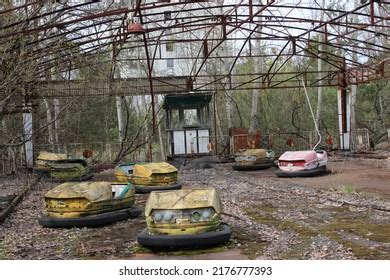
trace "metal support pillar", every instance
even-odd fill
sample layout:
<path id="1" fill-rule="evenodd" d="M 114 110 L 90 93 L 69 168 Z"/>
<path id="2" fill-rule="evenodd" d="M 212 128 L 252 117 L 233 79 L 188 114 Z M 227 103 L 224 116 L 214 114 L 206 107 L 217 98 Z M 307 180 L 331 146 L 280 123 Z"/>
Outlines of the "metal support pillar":
<path id="1" fill-rule="evenodd" d="M 351 99 L 350 92 L 348 92 L 346 87 L 340 87 L 338 91 L 338 107 L 339 127 L 340 145 L 340 149 L 344 151 L 349 151 L 351 148 Z"/>

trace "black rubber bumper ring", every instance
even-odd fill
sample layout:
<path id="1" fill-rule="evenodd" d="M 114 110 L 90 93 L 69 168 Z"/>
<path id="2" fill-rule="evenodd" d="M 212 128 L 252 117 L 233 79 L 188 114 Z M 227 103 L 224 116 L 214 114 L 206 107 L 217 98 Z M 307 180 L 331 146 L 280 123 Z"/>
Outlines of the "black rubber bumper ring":
<path id="1" fill-rule="evenodd" d="M 183 186 L 179 183 L 174 183 L 176 184 L 166 185 L 155 186 L 147 185 L 134 185 L 135 189 L 135 193 L 141 194 L 145 193 L 149 193 L 153 191 L 158 191 L 171 190 L 175 190 L 183 188 L 181 187 Z"/>
<path id="2" fill-rule="evenodd" d="M 196 234 L 172 235 L 168 235 L 150 234 L 148 230 L 144 229 L 137 237 L 137 242 L 141 245 L 146 247 L 157 248 L 171 248 L 194 247 L 202 247 L 213 246 L 227 242 L 228 242 L 231 236 L 231 232 L 230 228 L 226 224 L 222 224 L 219 229 L 220 230 Z"/>
<path id="3" fill-rule="evenodd" d="M 324 173 L 328 173 L 325 168 L 321 167 L 319 167 L 314 169 L 308 170 L 299 171 L 293 172 L 286 172 L 279 169 L 276 172 L 277 177 L 311 177 L 326 174 Z"/>
<path id="4" fill-rule="evenodd" d="M 38 218 L 39 224 L 44 227 L 55 228 L 60 228 L 83 227 L 98 227 L 109 224 L 119 221 L 125 220 L 129 218 L 135 218 L 141 215 L 142 210 L 138 208 L 130 208 L 111 212 L 94 215 L 76 218 L 55 218 L 47 216 L 42 217 Z"/>
<path id="5" fill-rule="evenodd" d="M 273 166 L 273 162 L 266 162 L 268 163 L 256 164 L 247 165 L 233 164 L 232 166 L 233 170 L 242 171 L 255 171 L 260 170 L 267 169 Z"/>
<path id="6" fill-rule="evenodd" d="M 59 182 L 57 183 L 66 182 L 77 182 L 86 181 L 91 179 L 95 176 L 91 173 L 88 173 L 80 177 L 77 177 L 65 179 L 59 179 L 50 177 L 53 183 L 54 182 Z"/>

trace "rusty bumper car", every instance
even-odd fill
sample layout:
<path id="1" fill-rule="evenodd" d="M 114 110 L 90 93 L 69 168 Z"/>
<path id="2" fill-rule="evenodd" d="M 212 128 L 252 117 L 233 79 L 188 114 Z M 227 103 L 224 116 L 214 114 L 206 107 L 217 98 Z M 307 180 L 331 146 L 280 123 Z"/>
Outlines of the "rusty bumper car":
<path id="1" fill-rule="evenodd" d="M 93 176 L 87 163 L 84 159 L 74 159 L 68 158 L 67 154 L 57 154 L 55 153 L 41 152 L 38 157 L 34 169 L 33 167 L 33 172 L 45 178 L 51 179 L 55 181 L 83 181 L 91 179 Z"/>
<path id="2" fill-rule="evenodd" d="M 60 160 L 66 160 L 69 158 L 67 154 L 56 153 L 46 152 L 40 152 L 35 162 L 35 164 L 33 168 L 33 172 L 38 175 L 45 177 L 49 177 L 50 175 L 50 168 L 52 164 Z"/>
<path id="3" fill-rule="evenodd" d="M 132 163 L 122 164 L 117 166 L 114 171 L 117 181 L 122 182 L 131 182 L 135 187 L 136 193 L 149 193 L 152 191 L 156 191 L 169 190 L 180 189 L 181 185 L 178 181 L 177 173 L 177 169 L 173 166 L 167 163 L 163 162 L 157 163 Z"/>
<path id="4" fill-rule="evenodd" d="M 145 212 L 147 226 L 137 237 L 137 242 L 143 246 L 155 248 L 201 247 L 208 246 L 213 246 L 228 242 L 231 236 L 231 229 L 225 224 L 221 223 L 220 217 L 222 210 L 221 202 L 216 189 L 183 189 L 181 190 L 162 192 L 152 192 L 150 195 L 146 205 Z"/>
<path id="5" fill-rule="evenodd" d="M 278 161 L 279 170 L 275 173 L 279 177 L 310 177 L 315 176 L 322 175 L 328 172 L 326 167 L 328 160 L 327 153 L 322 150 L 313 151 L 313 150 L 307 151 L 289 151 L 282 154 Z"/>
<path id="6" fill-rule="evenodd" d="M 272 167 L 274 163 L 274 152 L 270 150 L 260 149 L 249 149 L 235 156 L 235 162 L 232 166 L 233 170 L 244 171 L 253 171 L 265 169 Z"/>
<path id="7" fill-rule="evenodd" d="M 97 182 L 83 182 L 79 183 L 73 182 L 69 182 L 58 185 L 46 193 L 44 197 L 47 215 L 38 219 L 39 223 L 45 227 L 61 227 L 65 228 L 76 227 L 96 227 L 122 220 L 130 218 L 135 218 L 141 214 L 141 210 L 133 207 L 135 198 L 134 192 L 134 188 L 131 184 L 123 183 Z"/>
<path id="8" fill-rule="evenodd" d="M 117 165 L 114 170 L 114 174 L 117 182 L 130 182 L 131 178 L 133 174 L 134 166 L 137 164 L 144 164 L 144 162 L 127 162 L 129 163 L 125 163 Z"/>

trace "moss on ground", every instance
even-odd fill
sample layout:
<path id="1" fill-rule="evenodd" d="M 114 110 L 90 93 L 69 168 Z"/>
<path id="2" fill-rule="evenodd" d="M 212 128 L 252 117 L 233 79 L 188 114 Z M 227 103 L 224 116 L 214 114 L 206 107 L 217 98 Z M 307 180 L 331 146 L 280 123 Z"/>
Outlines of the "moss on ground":
<path id="1" fill-rule="evenodd" d="M 285 259 L 294 260 L 301 259 L 305 259 L 306 251 L 307 253 L 312 243 L 312 237 L 302 236 L 300 236 L 297 241 L 297 243 L 292 246 L 289 250 L 282 253 L 279 256 L 280 259 Z"/>
<path id="2" fill-rule="evenodd" d="M 328 237 L 342 244 L 347 248 L 351 248 L 352 251 L 355 257 L 359 259 L 389 259 L 390 253 L 373 247 L 367 246 L 342 238 L 339 233 L 344 232 L 355 235 L 367 240 L 383 243 L 390 243 L 390 224 L 382 224 L 372 223 L 367 216 L 363 215 L 360 217 L 349 217 L 347 212 L 341 212 L 337 215 L 335 215 L 333 222 L 325 226 L 321 229 Z"/>
<path id="3" fill-rule="evenodd" d="M 232 228 L 233 235 L 237 240 L 238 243 L 241 244 L 239 248 L 240 248 L 242 254 L 246 255 L 249 259 L 254 259 L 259 256 L 262 255 L 265 249 L 271 243 L 263 241 L 259 237 L 258 241 L 253 235 L 247 233 L 247 231 L 240 229 Z"/>
<path id="4" fill-rule="evenodd" d="M 242 253 L 248 257 L 250 259 L 255 259 L 259 256 L 263 254 L 264 251 L 270 243 L 268 242 L 251 242 L 253 243 L 245 244 L 240 248 Z"/>
<path id="5" fill-rule="evenodd" d="M 360 236 L 361 237 L 373 241 L 385 243 L 390 243 L 390 234 L 389 236 L 390 228 L 390 224 L 377 224 L 371 223 L 366 219 L 355 219 L 351 220 L 347 219 L 341 219 L 337 218 L 333 223 L 328 225 L 323 228 L 327 233 L 343 231 Z"/>
<path id="6" fill-rule="evenodd" d="M 352 185 L 348 184 L 349 185 L 344 185 L 340 187 L 341 191 L 342 192 L 347 194 L 351 194 L 355 192 L 356 192 L 356 188 Z"/>
<path id="7" fill-rule="evenodd" d="M 269 205 L 264 205 L 264 209 L 263 210 L 263 205 L 254 205 L 243 209 L 244 213 L 246 214 L 258 223 L 268 225 L 270 226 L 275 225 L 277 218 L 276 220 L 273 216 L 275 209 Z"/>
<path id="8" fill-rule="evenodd" d="M 223 252 L 229 249 L 228 248 L 227 246 L 218 246 L 216 247 L 204 248 L 204 247 L 181 249 L 180 250 L 164 251 L 160 252 L 160 255 L 181 256 L 193 256 L 203 254 L 207 254 Z"/>
<path id="9" fill-rule="evenodd" d="M 361 213 L 351 212 L 346 206 L 338 207 L 332 207 L 325 210 L 331 211 L 332 220 L 323 225 L 318 226 L 303 226 L 292 220 L 280 219 L 273 216 L 273 212 L 267 205 L 264 210 L 261 205 L 255 205 L 244 209 L 245 213 L 255 221 L 260 224 L 264 224 L 268 226 L 272 226 L 283 231 L 291 231 L 297 233 L 297 243 L 292 246 L 290 250 L 280 255 L 281 259 L 298 259 L 303 258 L 305 253 L 310 246 L 312 238 L 318 235 L 323 235 L 341 244 L 345 247 L 351 249 L 355 257 L 359 259 L 388 259 L 390 254 L 377 248 L 363 245 L 341 237 L 339 233 L 344 232 L 356 235 L 362 238 L 377 242 L 386 243 L 390 243 L 390 224 L 377 224 L 370 221 L 366 213 Z M 257 250 L 254 247 L 253 251 Z"/>
<path id="10" fill-rule="evenodd" d="M 261 210 L 261 211 L 269 213 L 271 213 L 275 211 L 275 208 L 272 203 L 261 203 L 263 204 L 259 205 L 259 207 Z"/>
<path id="11" fill-rule="evenodd" d="M 157 254 L 163 256 L 194 256 L 203 254 L 207 254 L 223 252 L 229 249 L 229 247 L 225 245 L 214 247 L 205 248 L 205 247 L 184 248 L 182 249 L 160 249 L 162 250 L 148 248 L 137 245 L 136 245 L 130 248 L 130 250 L 132 254 Z"/>
<path id="12" fill-rule="evenodd" d="M 154 253 L 153 250 L 149 249 L 150 248 L 143 247 L 139 245 L 135 245 L 131 247 L 130 248 L 130 253 L 135 254 L 150 254 Z"/>
<path id="13" fill-rule="evenodd" d="M 328 208 L 330 212 L 331 212 L 333 217 L 335 217 L 342 213 L 348 213 L 350 212 L 350 208 L 347 206 L 333 206 Z"/>

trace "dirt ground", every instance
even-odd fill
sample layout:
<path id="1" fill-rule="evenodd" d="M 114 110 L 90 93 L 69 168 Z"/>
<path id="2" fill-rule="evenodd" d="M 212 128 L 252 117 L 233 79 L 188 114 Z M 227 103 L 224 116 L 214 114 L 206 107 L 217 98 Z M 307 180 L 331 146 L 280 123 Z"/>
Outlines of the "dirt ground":
<path id="1" fill-rule="evenodd" d="M 390 160 L 355 159 L 346 159 L 335 157 L 334 156 L 327 166 L 328 170 L 331 170 L 331 175 L 314 177 L 309 179 L 307 178 L 288 178 L 282 179 L 287 182 L 299 184 L 303 186 L 311 187 L 321 189 L 349 192 L 356 192 L 370 196 L 378 196 L 386 199 L 390 199 Z M 275 169 L 272 168 L 261 172 L 247 172 L 248 175 L 251 175 L 264 178 L 277 178 L 275 174 Z"/>
<path id="2" fill-rule="evenodd" d="M 153 251 L 137 246 L 136 236 L 145 226 L 143 216 L 100 228 L 49 229 L 38 226 L 37 217 L 44 214 L 43 196 L 55 183 L 41 181 L 34 186 L 16 209 L 0 226 L 0 259 L 390 259 L 390 167 L 389 160 L 348 159 L 333 157 L 329 166 L 332 171 L 329 175 L 313 178 L 302 178 L 284 179 L 275 177 L 274 168 L 262 171 L 248 172 L 233 171 L 230 164 L 206 164 L 196 161 L 180 166 L 180 179 L 185 188 L 212 187 L 219 190 L 224 207 L 223 220 L 232 227 L 233 235 L 230 243 L 214 248 L 201 248 L 172 251 Z M 95 180 L 113 180 L 112 169 L 95 174 Z M 148 195 L 136 195 L 137 207 L 144 207 Z M 10 178 L 6 180 L 0 178 L 0 191 L 10 184 Z"/>

